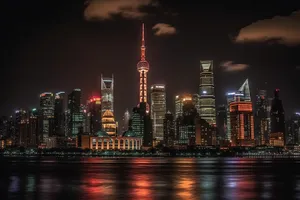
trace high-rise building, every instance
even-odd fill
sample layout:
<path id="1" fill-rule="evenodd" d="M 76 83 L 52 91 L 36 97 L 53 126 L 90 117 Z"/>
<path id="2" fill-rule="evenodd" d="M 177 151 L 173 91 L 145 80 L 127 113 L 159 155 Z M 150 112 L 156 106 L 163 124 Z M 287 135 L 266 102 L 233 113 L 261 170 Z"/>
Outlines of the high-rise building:
<path id="1" fill-rule="evenodd" d="M 149 113 L 149 107 L 147 95 L 148 92 L 147 91 L 148 88 L 147 83 L 147 78 L 148 80 L 147 74 L 149 70 L 149 64 L 146 60 L 146 55 L 145 36 L 145 31 L 144 24 L 142 24 L 142 37 L 141 52 L 141 56 L 140 60 L 137 65 L 137 69 L 140 75 L 139 82 L 139 103 L 146 103 L 146 112 Z"/>
<path id="2" fill-rule="evenodd" d="M 229 92 L 226 94 L 227 102 L 227 118 L 226 135 L 226 140 L 230 141 L 231 139 L 231 128 L 230 111 L 230 103 L 234 102 L 237 99 L 241 100 L 239 101 L 244 101 L 251 102 L 251 97 L 250 92 L 249 83 L 248 79 L 246 79 L 240 88 L 235 92 Z"/>
<path id="3" fill-rule="evenodd" d="M 8 135 L 9 121 L 8 117 L 4 116 L 3 115 L 0 119 L 0 138 L 7 137 Z"/>
<path id="4" fill-rule="evenodd" d="M 29 113 L 29 117 L 28 132 L 27 145 L 31 147 L 36 147 L 39 143 L 39 133 L 40 129 L 39 124 L 40 124 L 39 117 L 39 113 L 38 109 L 34 108 Z"/>
<path id="5" fill-rule="evenodd" d="M 209 124 L 207 121 L 197 117 L 195 126 L 197 127 L 195 129 L 196 133 L 196 145 L 207 146 L 212 146 L 216 145 L 216 130 L 214 126 L 214 125 Z"/>
<path id="6" fill-rule="evenodd" d="M 122 132 L 121 130 L 122 134 L 129 129 L 130 115 L 129 111 L 128 110 L 127 108 L 123 116 L 123 121 Z"/>
<path id="7" fill-rule="evenodd" d="M 88 123 L 89 129 L 88 131 L 92 134 L 94 134 L 101 130 L 102 130 L 102 118 L 101 99 L 102 98 L 95 96 L 89 99 L 91 100 L 88 101 L 87 110 L 87 115 L 89 119 L 88 119 L 86 123 Z"/>
<path id="8" fill-rule="evenodd" d="M 250 101 L 241 101 L 239 96 L 234 101 L 230 103 L 229 107 L 230 111 L 231 131 L 231 144 L 234 146 L 254 146 L 255 143 L 254 138 L 254 120 L 253 115 L 252 102 Z"/>
<path id="9" fill-rule="evenodd" d="M 256 94 L 256 99 L 255 108 L 256 106 L 255 113 L 255 129 L 256 137 L 259 141 L 260 146 L 261 145 L 268 144 L 269 140 L 269 132 L 270 134 L 269 125 L 269 119 L 270 121 L 268 110 L 268 104 L 267 91 L 265 90 L 259 90 L 257 96 Z"/>
<path id="10" fill-rule="evenodd" d="M 201 118 L 205 120 L 210 124 L 216 124 L 216 116 L 215 101 L 214 82 L 213 65 L 213 61 L 209 60 L 210 61 L 200 61 L 200 84 L 199 88 L 200 92 L 200 111 L 199 113 Z"/>
<path id="11" fill-rule="evenodd" d="M 287 120 L 286 125 L 286 144 L 295 145 L 299 145 L 300 143 L 300 113 L 295 113 Z"/>
<path id="12" fill-rule="evenodd" d="M 216 120 L 217 124 L 217 139 L 218 141 L 226 139 L 225 138 L 226 134 L 227 118 L 227 106 L 225 105 L 219 105 L 217 108 L 217 116 Z"/>
<path id="13" fill-rule="evenodd" d="M 101 103 L 102 115 L 108 110 L 114 113 L 114 77 L 113 74 L 111 78 L 105 77 L 101 74 Z"/>
<path id="14" fill-rule="evenodd" d="M 14 140 L 15 145 L 18 146 L 27 147 L 28 128 L 28 114 L 26 110 L 22 109 L 19 109 L 15 111 L 16 132 L 16 134 Z"/>
<path id="15" fill-rule="evenodd" d="M 200 115 L 200 95 L 198 94 L 193 94 L 192 96 L 192 100 L 194 104 L 198 114 Z"/>
<path id="16" fill-rule="evenodd" d="M 140 113 L 140 109 L 138 107 L 134 107 L 132 111 L 132 113 L 129 125 L 130 128 L 137 136 L 142 138 L 144 135 L 144 122 L 142 117 L 141 119 Z"/>
<path id="17" fill-rule="evenodd" d="M 153 139 L 156 144 L 163 142 L 164 136 L 163 137 L 164 132 L 163 123 L 166 112 L 166 96 L 165 85 L 161 84 L 156 84 L 151 86 L 151 116 L 153 128 Z"/>
<path id="18" fill-rule="evenodd" d="M 198 114 L 194 104 L 192 101 L 193 100 L 185 100 L 182 108 L 183 110 L 182 116 L 180 116 L 178 121 L 175 121 L 180 124 L 176 124 L 176 125 L 178 129 L 176 134 L 178 135 L 178 144 L 183 145 L 195 145 L 196 143 L 196 125 L 195 123 L 198 116 Z"/>
<path id="19" fill-rule="evenodd" d="M 164 123 L 164 144 L 167 146 L 174 146 L 175 144 L 176 139 L 175 130 L 175 123 L 173 114 L 169 111 L 165 114 L 165 116 L 163 121 Z"/>
<path id="20" fill-rule="evenodd" d="M 192 101 L 193 104 L 193 99 L 191 94 L 184 94 L 182 95 L 177 95 L 175 98 L 175 119 L 176 119 L 181 116 L 182 116 L 183 112 L 183 108 L 184 102 Z"/>
<path id="21" fill-rule="evenodd" d="M 284 146 L 285 142 L 285 123 L 284 110 L 282 102 L 283 101 L 279 99 L 279 94 L 280 90 L 278 89 L 277 88 L 274 92 L 274 97 L 272 101 L 271 109 L 270 113 L 271 119 L 271 130 L 269 138 L 270 145 L 275 146 Z"/>
<path id="22" fill-rule="evenodd" d="M 113 111 L 107 110 L 106 110 L 102 117 L 102 127 L 103 131 L 104 131 L 110 136 L 116 136 L 117 128 L 114 116 L 112 112 Z"/>
<path id="23" fill-rule="evenodd" d="M 245 94 L 243 94 L 239 92 L 228 92 L 226 95 L 227 102 L 226 111 L 227 109 L 226 115 L 227 119 L 226 120 L 226 132 L 225 139 L 228 141 L 232 140 L 231 139 L 231 128 L 230 111 L 230 103 L 234 102 L 236 98 L 240 98 Z"/>
<path id="24" fill-rule="evenodd" d="M 54 97 L 53 93 L 49 92 L 45 92 L 41 94 L 40 95 L 40 108 L 42 124 L 42 130 L 41 141 L 44 142 L 53 134 L 55 129 L 54 128 Z"/>
<path id="25" fill-rule="evenodd" d="M 68 125 L 68 136 L 74 137 L 75 138 L 78 134 L 80 126 L 81 127 L 83 127 L 83 115 L 81 105 L 81 89 L 74 89 L 68 96 L 68 108 L 69 112 Z"/>
<path id="26" fill-rule="evenodd" d="M 59 92 L 55 94 L 54 109 L 54 117 L 55 135 L 58 136 L 65 136 L 65 99 L 65 92 Z"/>

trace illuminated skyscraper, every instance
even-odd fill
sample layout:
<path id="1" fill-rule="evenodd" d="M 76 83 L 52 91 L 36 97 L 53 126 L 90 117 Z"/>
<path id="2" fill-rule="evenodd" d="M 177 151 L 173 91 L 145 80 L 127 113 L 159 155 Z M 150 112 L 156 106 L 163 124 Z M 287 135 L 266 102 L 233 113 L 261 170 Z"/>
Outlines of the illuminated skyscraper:
<path id="1" fill-rule="evenodd" d="M 109 110 L 106 110 L 102 117 L 102 127 L 103 131 L 108 132 L 106 133 L 110 136 L 116 136 L 116 123 L 114 117 L 113 112 Z"/>
<path id="2" fill-rule="evenodd" d="M 199 86 L 200 92 L 200 117 L 205 120 L 210 124 L 216 124 L 216 116 L 215 101 L 214 82 L 213 65 L 213 61 L 208 60 L 210 61 L 200 61 L 200 88 Z"/>
<path id="3" fill-rule="evenodd" d="M 122 134 L 129 129 L 130 114 L 128 110 L 129 109 L 127 109 L 124 114 L 123 118 L 123 122 L 122 131 L 121 130 Z"/>
<path id="4" fill-rule="evenodd" d="M 235 92 L 230 92 L 226 94 L 227 100 L 227 119 L 226 134 L 226 138 L 228 141 L 231 140 L 231 128 L 230 111 L 230 103 L 234 102 L 237 99 L 241 100 L 239 101 L 244 101 L 251 102 L 250 89 L 248 79 L 246 79 L 240 88 Z"/>
<path id="5" fill-rule="evenodd" d="M 164 137 L 163 134 L 164 130 L 163 126 L 163 122 L 166 112 L 166 100 L 165 85 L 160 84 L 156 84 L 151 86 L 151 117 L 153 124 L 153 138 L 156 143 L 162 142 Z"/>
<path id="6" fill-rule="evenodd" d="M 192 101 L 192 99 L 193 99 L 191 94 L 184 94 L 182 95 L 177 95 L 175 98 L 175 119 L 176 119 L 181 116 L 182 116 L 183 112 L 183 108 L 184 102 L 188 101 Z"/>
<path id="7" fill-rule="evenodd" d="M 101 98 L 96 96 L 93 97 L 89 99 L 91 100 L 88 101 L 87 110 L 87 115 L 88 119 L 86 123 L 89 128 L 86 130 L 92 134 L 98 133 L 96 132 L 101 131 L 102 127 L 102 121 L 101 102 Z"/>
<path id="8" fill-rule="evenodd" d="M 175 144 L 176 137 L 175 130 L 175 123 L 173 114 L 169 111 L 165 114 L 165 117 L 163 121 L 164 123 L 164 144 L 167 146 L 174 146 Z"/>
<path id="9" fill-rule="evenodd" d="M 78 135 L 79 129 L 79 128 L 83 127 L 83 115 L 81 107 L 81 90 L 79 89 L 74 89 L 68 96 L 68 108 L 69 112 L 68 123 L 68 136 L 76 137 Z"/>
<path id="10" fill-rule="evenodd" d="M 65 92 L 59 92 L 55 94 L 54 117 L 54 121 L 55 131 L 55 135 L 60 136 L 65 136 L 65 113 L 64 115 L 65 109 Z"/>
<path id="11" fill-rule="evenodd" d="M 46 141 L 48 137 L 52 135 L 54 131 L 54 97 L 53 93 L 49 92 L 45 92 L 40 95 L 40 107 L 42 122 L 42 141 L 44 142 Z"/>
<path id="12" fill-rule="evenodd" d="M 28 128 L 28 114 L 26 110 L 22 109 L 19 109 L 15 111 L 16 132 L 16 134 L 14 140 L 15 145 L 20 146 L 26 147 L 27 146 Z"/>
<path id="13" fill-rule="evenodd" d="M 193 94 L 192 96 L 192 100 L 194 104 L 198 114 L 200 115 L 200 95 L 198 94 Z"/>
<path id="14" fill-rule="evenodd" d="M 111 78 L 103 77 L 101 73 L 101 99 L 102 115 L 108 110 L 114 113 L 114 77 L 113 74 Z"/>
<path id="15" fill-rule="evenodd" d="M 146 103 L 146 107 L 147 107 L 146 111 L 149 112 L 149 106 L 147 102 L 147 74 L 149 70 L 149 64 L 146 60 L 146 54 L 145 39 L 145 35 L 144 24 L 142 24 L 142 35 L 141 54 L 141 58 L 137 65 L 137 69 L 140 74 L 139 83 L 139 102 L 142 103 L 142 102 Z"/>
<path id="16" fill-rule="evenodd" d="M 259 90 L 257 95 L 256 96 L 256 100 L 255 107 L 256 105 L 255 112 L 255 133 L 257 134 L 256 136 L 259 140 L 259 144 L 263 145 L 268 143 L 268 137 L 270 132 L 269 127 L 269 119 L 270 121 L 268 110 L 268 101 L 267 94 L 266 90 Z"/>
<path id="17" fill-rule="evenodd" d="M 38 143 L 39 127 L 39 111 L 35 108 L 29 112 L 29 119 L 28 136 L 28 146 L 35 147 L 36 147 Z"/>
<path id="18" fill-rule="evenodd" d="M 101 74 L 101 99 L 102 115 L 103 115 L 105 111 L 110 110 L 108 111 L 114 112 L 114 75 L 111 76 L 111 78 L 105 77 Z"/>
<path id="19" fill-rule="evenodd" d="M 273 146 L 284 146 L 285 140 L 285 121 L 284 110 L 282 102 L 283 101 L 279 99 L 279 94 L 280 90 L 278 89 L 277 88 L 274 92 L 274 97 L 272 101 L 271 109 L 270 113 L 271 119 L 271 131 L 269 141 L 270 139 L 270 144 Z"/>
<path id="20" fill-rule="evenodd" d="M 231 133 L 231 141 L 233 146 L 252 146 L 255 144 L 254 141 L 254 120 L 253 115 L 252 102 L 250 101 L 241 101 L 240 97 L 237 96 L 235 100 L 234 101 L 230 103 L 229 107 L 230 111 Z"/>

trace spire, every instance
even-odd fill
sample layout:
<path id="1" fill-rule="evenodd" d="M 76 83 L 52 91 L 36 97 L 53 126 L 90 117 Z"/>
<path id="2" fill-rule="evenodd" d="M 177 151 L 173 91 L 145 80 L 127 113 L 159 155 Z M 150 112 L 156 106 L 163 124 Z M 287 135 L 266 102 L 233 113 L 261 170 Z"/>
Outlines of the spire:
<path id="1" fill-rule="evenodd" d="M 251 101 L 251 98 L 249 84 L 248 80 L 247 78 L 241 87 L 240 87 L 238 91 L 244 94 L 244 97 L 245 101 Z"/>
<path id="2" fill-rule="evenodd" d="M 146 51 L 145 42 L 145 38 L 144 31 L 145 33 L 144 23 L 142 23 L 142 38 L 141 53 L 141 61 L 145 61 L 146 55 L 145 56 Z"/>

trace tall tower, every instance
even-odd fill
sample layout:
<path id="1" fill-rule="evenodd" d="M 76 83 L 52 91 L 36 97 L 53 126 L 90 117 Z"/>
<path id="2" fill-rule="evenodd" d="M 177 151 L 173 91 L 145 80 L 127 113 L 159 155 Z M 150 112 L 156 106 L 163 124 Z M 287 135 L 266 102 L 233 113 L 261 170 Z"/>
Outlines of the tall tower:
<path id="1" fill-rule="evenodd" d="M 141 58 L 137 65 L 137 69 L 140 74 L 140 78 L 139 95 L 139 103 L 146 103 L 147 107 L 147 112 L 149 112 L 149 106 L 147 103 L 147 74 L 149 70 L 149 64 L 146 60 L 146 48 L 145 46 L 144 23 L 142 25 L 142 35 L 141 54 Z"/>
<path id="2" fill-rule="evenodd" d="M 166 112 L 166 96 L 165 85 L 161 84 L 155 84 L 151 86 L 151 117 L 153 124 L 153 137 L 154 141 L 158 144 L 158 143 L 163 142 L 164 136 L 163 137 L 164 132 L 163 125 L 164 119 Z"/>
<path id="3" fill-rule="evenodd" d="M 54 97 L 53 93 L 49 92 L 45 92 L 41 94 L 40 95 L 40 107 L 42 119 L 42 138 L 43 142 L 46 142 L 47 138 L 53 134 L 54 130 Z"/>
<path id="4" fill-rule="evenodd" d="M 113 114 L 114 110 L 113 104 L 114 102 L 114 94 L 113 96 L 114 88 L 114 78 L 113 74 L 111 78 L 103 77 L 101 73 L 101 101 L 102 111 L 102 115 L 108 110 L 112 112 Z"/>
<path id="5" fill-rule="evenodd" d="M 200 117 L 205 120 L 210 124 L 216 124 L 216 118 L 215 99 L 214 84 L 213 65 L 213 61 L 209 60 L 207 61 L 200 61 L 200 87 L 199 85 L 200 93 Z"/>

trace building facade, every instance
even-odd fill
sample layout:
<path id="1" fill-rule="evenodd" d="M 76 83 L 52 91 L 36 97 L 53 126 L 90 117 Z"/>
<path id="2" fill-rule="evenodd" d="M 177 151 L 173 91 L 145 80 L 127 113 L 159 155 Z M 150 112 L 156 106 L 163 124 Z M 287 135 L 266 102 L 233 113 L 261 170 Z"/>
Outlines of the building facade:
<path id="1" fill-rule="evenodd" d="M 88 125 L 86 129 L 92 134 L 93 134 L 101 130 L 102 130 L 102 115 L 101 102 L 101 98 L 96 96 L 93 97 L 89 99 L 87 106 L 87 118 L 86 122 Z"/>
<path id="2" fill-rule="evenodd" d="M 164 129 L 163 125 L 164 119 L 166 112 L 166 98 L 165 85 L 161 84 L 156 84 L 151 86 L 151 116 L 153 128 L 153 139 L 156 143 L 160 143 L 163 142 L 164 136 Z"/>
<path id="3" fill-rule="evenodd" d="M 79 131 L 80 128 L 83 127 L 83 114 L 81 106 L 81 90 L 79 89 L 74 89 L 68 96 L 68 111 L 69 109 L 68 118 L 68 132 L 67 136 L 75 138 L 78 135 Z"/>
<path id="4" fill-rule="evenodd" d="M 200 61 L 200 84 L 199 88 L 200 92 L 200 111 L 199 113 L 201 118 L 205 120 L 210 124 L 216 124 L 216 114 L 215 101 L 214 80 L 213 65 L 213 61 L 209 60 L 210 61 Z"/>
<path id="5" fill-rule="evenodd" d="M 279 99 L 279 94 L 280 90 L 278 89 L 277 88 L 274 92 L 274 97 L 272 101 L 271 109 L 270 113 L 271 119 L 271 129 L 269 141 L 270 145 L 275 146 L 284 146 L 285 142 L 285 119 L 284 110 L 282 102 L 283 101 Z"/>
<path id="6" fill-rule="evenodd" d="M 256 94 L 255 113 L 255 129 L 256 137 L 258 140 L 260 145 L 264 145 L 269 143 L 269 132 L 270 134 L 269 125 L 269 119 L 270 121 L 268 110 L 268 104 L 267 91 L 265 90 L 259 90 L 257 96 Z"/>
<path id="7" fill-rule="evenodd" d="M 107 77 L 103 77 L 102 73 L 101 75 L 101 105 L 102 115 L 108 110 L 114 113 L 114 77 L 113 74 L 111 78 Z"/>
<path id="8" fill-rule="evenodd" d="M 66 102 L 65 92 L 59 92 L 55 94 L 54 111 L 54 125 L 55 131 L 54 131 L 56 136 L 65 136 L 65 100 Z"/>
<path id="9" fill-rule="evenodd" d="M 176 143 L 175 124 L 175 123 L 173 114 L 169 111 L 165 114 L 165 116 L 163 121 L 164 123 L 164 142 L 165 146 L 169 146 L 167 147 L 174 146 Z"/>
<path id="10" fill-rule="evenodd" d="M 102 130 L 106 132 L 110 136 L 116 136 L 117 132 L 117 128 L 116 123 L 113 112 L 109 110 L 106 110 L 102 117 Z"/>
<path id="11" fill-rule="evenodd" d="M 41 94 L 40 95 L 40 108 L 42 124 L 42 135 L 41 141 L 46 141 L 48 137 L 52 136 L 55 130 L 54 121 L 54 97 L 53 93 L 49 92 L 45 92 Z"/>
<path id="12" fill-rule="evenodd" d="M 231 145 L 234 146 L 253 146 L 255 145 L 254 136 L 254 120 L 253 115 L 252 102 L 246 101 L 240 101 L 240 97 L 238 97 L 234 102 L 230 103 L 230 110 L 231 132 Z"/>

